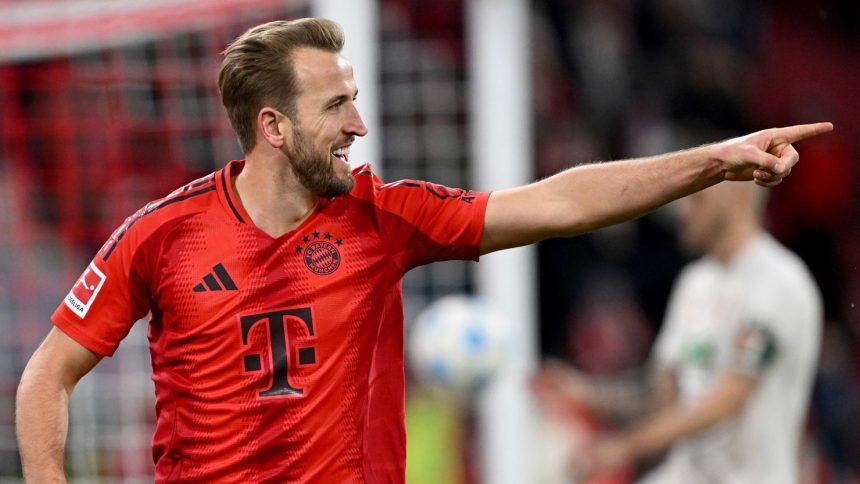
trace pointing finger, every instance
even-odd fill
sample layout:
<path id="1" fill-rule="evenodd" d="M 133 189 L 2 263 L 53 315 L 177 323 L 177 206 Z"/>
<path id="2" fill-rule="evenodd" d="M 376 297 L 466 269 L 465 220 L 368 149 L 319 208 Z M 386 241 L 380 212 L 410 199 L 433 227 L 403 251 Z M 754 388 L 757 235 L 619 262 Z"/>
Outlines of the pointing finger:
<path id="1" fill-rule="evenodd" d="M 829 122 L 823 122 L 821 123 L 805 124 L 773 129 L 773 139 L 790 143 L 792 143 L 833 131 L 833 124 Z"/>

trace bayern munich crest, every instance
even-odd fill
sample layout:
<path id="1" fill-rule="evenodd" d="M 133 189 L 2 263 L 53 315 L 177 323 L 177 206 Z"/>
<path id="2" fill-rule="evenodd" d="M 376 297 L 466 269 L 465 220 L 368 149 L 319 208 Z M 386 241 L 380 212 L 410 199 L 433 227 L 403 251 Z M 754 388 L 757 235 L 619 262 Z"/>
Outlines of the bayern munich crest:
<path id="1" fill-rule="evenodd" d="M 296 252 L 301 254 L 307 268 L 316 275 L 328 275 L 333 273 L 339 268 L 341 261 L 341 255 L 338 248 L 343 244 L 341 239 L 336 238 L 329 232 L 321 233 L 315 230 L 312 234 L 305 235 L 302 239 L 303 244 L 296 246 Z"/>

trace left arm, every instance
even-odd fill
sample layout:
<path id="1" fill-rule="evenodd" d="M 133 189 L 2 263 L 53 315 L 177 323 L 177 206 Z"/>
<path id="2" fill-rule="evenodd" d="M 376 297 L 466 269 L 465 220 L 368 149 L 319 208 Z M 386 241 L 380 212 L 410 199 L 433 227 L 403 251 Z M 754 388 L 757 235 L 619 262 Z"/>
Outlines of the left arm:
<path id="1" fill-rule="evenodd" d="M 590 375 L 560 361 L 548 359 L 531 379 L 531 387 L 540 406 L 548 411 L 567 411 L 571 405 L 583 407 L 601 421 L 616 423 L 634 421 L 644 416 L 650 415 L 674 402 L 677 396 L 677 387 L 673 370 L 662 368 L 653 369 L 637 368 L 617 376 L 604 376 Z"/>
<path id="2" fill-rule="evenodd" d="M 642 458 L 655 455 L 665 450 L 678 441 L 698 433 L 739 414 L 757 385 L 755 378 L 735 370 L 731 370 L 721 376 L 708 393 L 690 408 L 684 408 L 676 403 L 659 412 L 626 434 L 598 441 L 581 464 L 586 472 L 598 472 L 618 467 Z"/>
<path id="3" fill-rule="evenodd" d="M 834 127 L 829 122 L 764 130 L 746 136 L 682 151 L 646 158 L 579 166 L 532 184 L 496 192 L 491 195 L 487 207 L 480 249 L 482 254 L 507 248 L 530 244 L 550 237 L 571 236 L 635 218 L 671 201 L 723 181 L 755 181 L 762 186 L 774 186 L 787 176 L 800 157 L 791 143 L 830 131 Z"/>

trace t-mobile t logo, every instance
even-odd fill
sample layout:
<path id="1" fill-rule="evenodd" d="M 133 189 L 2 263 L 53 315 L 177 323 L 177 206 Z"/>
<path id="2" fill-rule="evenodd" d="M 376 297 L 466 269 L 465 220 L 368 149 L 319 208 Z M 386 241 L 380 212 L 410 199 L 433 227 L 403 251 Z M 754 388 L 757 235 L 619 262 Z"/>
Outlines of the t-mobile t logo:
<path id="1" fill-rule="evenodd" d="M 271 364 L 272 382 L 269 388 L 258 393 L 260 397 L 295 395 L 303 395 L 304 389 L 292 386 L 289 380 L 291 367 L 315 365 L 317 361 L 316 347 L 312 345 L 308 346 L 296 347 L 294 355 L 290 355 L 290 338 L 303 339 L 314 336 L 314 328 L 311 311 L 309 307 L 277 310 L 264 313 L 240 316 L 243 346 L 249 346 L 249 334 L 259 321 L 267 325 L 268 333 L 269 353 L 271 357 Z M 260 353 L 244 354 L 243 360 L 244 370 L 248 372 L 255 372 L 263 369 Z M 301 328 L 303 334 L 290 334 L 289 327 Z M 291 320 L 302 324 L 290 324 Z"/>

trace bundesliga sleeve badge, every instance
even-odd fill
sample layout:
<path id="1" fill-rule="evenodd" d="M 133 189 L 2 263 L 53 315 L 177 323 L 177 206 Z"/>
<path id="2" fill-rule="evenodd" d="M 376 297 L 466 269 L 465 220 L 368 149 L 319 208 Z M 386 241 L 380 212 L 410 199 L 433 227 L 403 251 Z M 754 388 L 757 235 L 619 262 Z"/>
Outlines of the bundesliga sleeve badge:
<path id="1" fill-rule="evenodd" d="M 100 271 L 92 261 L 68 294 L 64 300 L 65 305 L 83 320 L 106 280 L 105 274 Z"/>

